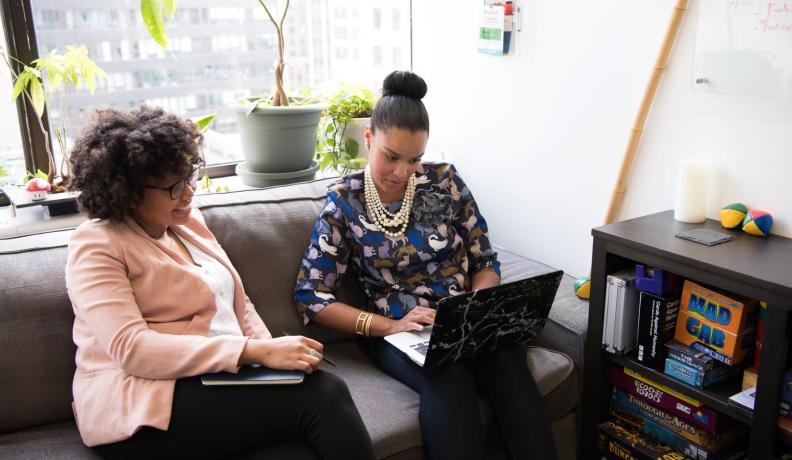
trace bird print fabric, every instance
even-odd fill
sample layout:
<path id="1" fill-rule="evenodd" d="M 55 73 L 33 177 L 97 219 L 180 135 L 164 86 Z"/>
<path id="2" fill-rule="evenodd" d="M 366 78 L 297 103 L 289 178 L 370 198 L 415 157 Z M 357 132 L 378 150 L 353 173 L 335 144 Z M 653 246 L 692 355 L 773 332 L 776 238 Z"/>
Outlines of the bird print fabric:
<path id="1" fill-rule="evenodd" d="M 295 299 L 306 324 L 326 306 L 336 301 L 334 293 L 340 278 L 351 264 L 360 284 L 369 298 L 369 304 L 359 307 L 396 319 L 400 318 L 416 306 L 434 307 L 437 301 L 445 297 L 460 294 L 470 289 L 472 276 L 483 270 L 493 270 L 500 276 L 500 267 L 489 241 L 486 224 L 470 191 L 452 165 L 443 163 L 423 163 L 417 173 L 416 192 L 408 226 L 403 235 L 396 238 L 387 237 L 367 214 L 362 172 L 346 176 L 328 188 L 328 199 L 314 226 L 310 242 L 302 261 L 294 293 Z M 402 203 L 390 203 L 390 213 L 397 213 Z"/>

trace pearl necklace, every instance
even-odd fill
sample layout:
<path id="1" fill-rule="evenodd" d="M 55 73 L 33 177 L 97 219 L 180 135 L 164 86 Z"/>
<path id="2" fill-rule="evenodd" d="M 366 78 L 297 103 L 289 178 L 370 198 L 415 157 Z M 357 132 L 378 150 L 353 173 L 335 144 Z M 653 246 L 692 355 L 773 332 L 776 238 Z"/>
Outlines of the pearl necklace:
<path id="1" fill-rule="evenodd" d="M 388 237 L 393 238 L 401 237 L 404 233 L 408 224 L 416 188 L 416 178 L 414 173 L 409 178 L 400 209 L 397 213 L 390 213 L 381 200 L 368 167 L 365 168 L 364 175 L 364 191 L 368 215 L 373 218 L 374 222 Z"/>

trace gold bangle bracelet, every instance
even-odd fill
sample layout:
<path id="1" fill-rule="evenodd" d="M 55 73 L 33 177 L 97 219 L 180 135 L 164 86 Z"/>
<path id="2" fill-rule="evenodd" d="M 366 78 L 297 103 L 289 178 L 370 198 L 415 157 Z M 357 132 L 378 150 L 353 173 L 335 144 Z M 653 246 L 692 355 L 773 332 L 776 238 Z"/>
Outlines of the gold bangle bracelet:
<path id="1" fill-rule="evenodd" d="M 367 318 L 366 320 L 364 334 L 367 337 L 371 336 L 370 335 L 370 329 L 372 321 L 374 317 L 374 313 L 369 313 Z"/>
<path id="2" fill-rule="evenodd" d="M 355 333 L 358 335 L 364 335 L 365 329 L 365 324 L 367 317 L 368 313 L 364 311 L 361 311 L 356 321 L 355 326 Z"/>

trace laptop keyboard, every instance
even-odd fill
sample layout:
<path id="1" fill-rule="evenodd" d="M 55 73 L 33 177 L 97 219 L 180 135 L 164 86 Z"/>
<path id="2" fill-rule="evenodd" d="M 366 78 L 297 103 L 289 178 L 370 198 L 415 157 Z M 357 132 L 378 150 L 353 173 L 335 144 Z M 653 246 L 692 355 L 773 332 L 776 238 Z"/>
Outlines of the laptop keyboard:
<path id="1" fill-rule="evenodd" d="M 426 341 L 410 345 L 411 349 L 412 348 L 419 353 L 424 356 L 426 356 L 428 349 L 430 341 Z"/>

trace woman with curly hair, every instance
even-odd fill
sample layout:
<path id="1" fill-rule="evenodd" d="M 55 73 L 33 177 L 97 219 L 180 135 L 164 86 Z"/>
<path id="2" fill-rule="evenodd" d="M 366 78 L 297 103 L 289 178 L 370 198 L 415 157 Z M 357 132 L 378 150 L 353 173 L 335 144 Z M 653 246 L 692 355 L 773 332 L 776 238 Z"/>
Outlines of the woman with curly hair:
<path id="1" fill-rule="evenodd" d="M 83 442 L 107 458 L 220 458 L 266 448 L 273 456 L 295 458 L 374 458 L 371 441 L 345 384 L 336 376 L 318 370 L 323 345 L 303 336 L 273 338 L 251 303 L 232 264 L 191 203 L 200 166 L 202 137 L 195 124 L 157 108 L 142 106 L 129 112 L 108 108 L 98 110 L 91 125 L 77 138 L 71 157 L 72 189 L 80 190 L 79 206 L 92 219 L 82 224 L 71 237 L 66 272 L 67 287 L 76 317 L 72 334 L 77 347 L 72 406 Z M 278 369 L 299 369 L 308 374 L 301 385 L 202 387 L 199 375 L 221 371 L 236 372 L 241 365 L 258 364 Z"/>
<path id="2" fill-rule="evenodd" d="M 374 361 L 385 371 L 420 394 L 419 418 L 423 441 L 431 459 L 485 459 L 478 400 L 479 392 L 487 394 L 512 459 L 556 459 L 555 448 L 542 397 L 526 362 L 525 349 L 521 346 L 502 347 L 488 354 L 430 369 L 420 367 L 381 337 L 404 331 L 418 331 L 434 323 L 437 302 L 445 297 L 500 284 L 499 261 L 489 242 L 487 225 L 468 187 L 451 164 L 421 162 L 429 135 L 429 116 L 421 100 L 428 90 L 425 81 L 414 73 L 397 71 L 387 76 L 366 132 L 370 153 L 366 171 L 344 177 L 328 189 L 328 199 L 315 225 L 293 294 L 305 319 L 365 337 L 361 342 Z M 362 310 L 335 299 L 336 283 L 350 266 L 370 299 Z"/>

